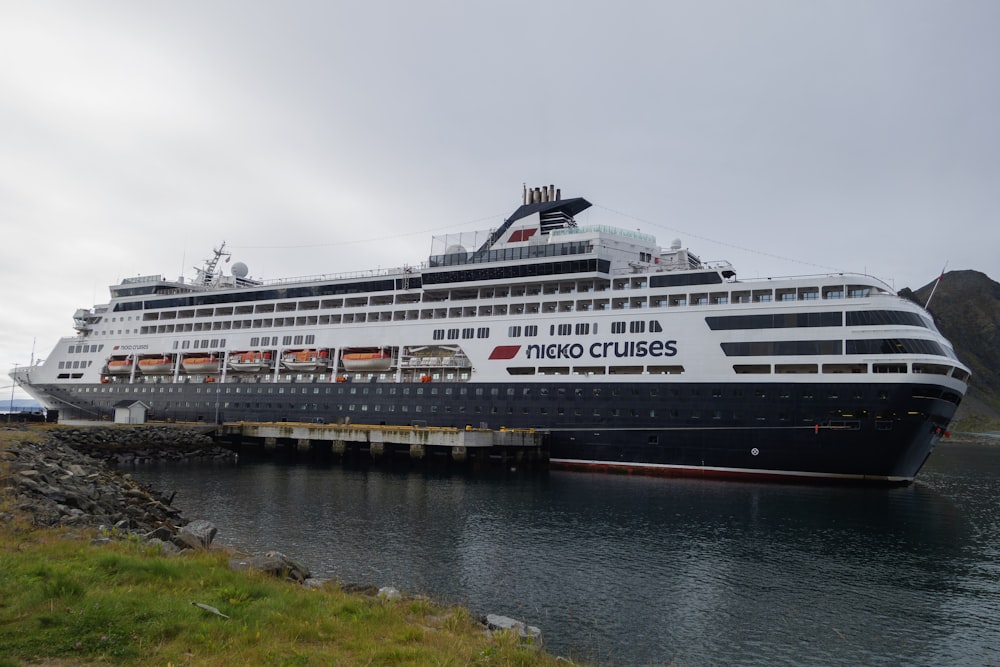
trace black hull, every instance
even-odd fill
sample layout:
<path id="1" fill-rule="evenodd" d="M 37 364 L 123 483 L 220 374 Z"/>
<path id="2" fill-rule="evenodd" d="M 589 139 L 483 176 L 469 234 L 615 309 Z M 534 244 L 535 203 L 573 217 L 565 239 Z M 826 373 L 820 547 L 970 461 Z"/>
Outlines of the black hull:
<path id="1" fill-rule="evenodd" d="M 270 421 L 378 424 L 535 429 L 546 433 L 545 444 L 553 466 L 611 468 L 661 474 L 864 480 L 900 483 L 911 482 L 945 431 L 961 399 L 947 388 L 931 384 L 855 384 L 589 383 L 530 384 L 468 383 L 401 384 L 303 383 L 165 383 L 38 386 L 64 419 L 112 419 L 114 405 L 124 400 L 139 400 L 150 406 L 149 419 L 205 422 Z"/>

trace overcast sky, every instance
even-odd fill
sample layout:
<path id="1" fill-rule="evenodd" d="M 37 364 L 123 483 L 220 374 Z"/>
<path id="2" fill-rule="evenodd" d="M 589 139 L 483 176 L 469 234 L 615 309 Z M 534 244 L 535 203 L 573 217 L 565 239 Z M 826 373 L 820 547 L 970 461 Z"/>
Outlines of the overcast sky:
<path id="1" fill-rule="evenodd" d="M 256 278 L 276 278 L 418 264 L 429 253 L 431 235 L 496 227 L 519 205 L 522 185 L 556 184 L 565 197 L 584 196 L 595 205 L 577 219 L 653 233 L 665 247 L 675 236 L 704 259 L 729 259 L 743 278 L 849 270 L 878 275 L 897 289 L 926 285 L 943 269 L 975 269 L 1000 279 L 1000 2 L 843 0 L 594 2 L 582 0 L 280 2 L 175 0 L 169 2 L 0 0 L 0 370 L 5 371 L 47 354 L 59 337 L 71 334 L 74 309 L 108 301 L 107 286 L 135 274 L 190 275 L 223 239 Z"/>

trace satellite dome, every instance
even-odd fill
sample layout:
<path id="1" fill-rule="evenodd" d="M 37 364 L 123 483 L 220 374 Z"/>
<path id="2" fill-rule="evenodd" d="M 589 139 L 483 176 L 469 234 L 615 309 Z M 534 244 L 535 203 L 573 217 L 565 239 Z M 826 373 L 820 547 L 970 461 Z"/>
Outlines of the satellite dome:
<path id="1" fill-rule="evenodd" d="M 232 275 L 238 278 L 245 278 L 248 274 L 248 269 L 247 265 L 242 262 L 237 262 L 233 264 L 231 271 L 232 271 Z"/>
<path id="2" fill-rule="evenodd" d="M 672 241 L 671 248 L 673 250 L 677 250 L 681 249 L 682 245 L 681 239 L 677 238 L 676 238 Z"/>
<path id="3" fill-rule="evenodd" d="M 467 249 L 463 246 L 459 244 L 453 244 L 446 248 L 445 254 L 468 254 Z"/>

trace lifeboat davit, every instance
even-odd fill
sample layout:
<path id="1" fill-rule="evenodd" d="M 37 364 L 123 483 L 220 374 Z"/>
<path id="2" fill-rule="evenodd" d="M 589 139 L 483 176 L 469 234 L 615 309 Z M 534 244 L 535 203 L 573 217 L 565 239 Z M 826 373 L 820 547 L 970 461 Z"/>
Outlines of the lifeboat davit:
<path id="1" fill-rule="evenodd" d="M 216 373 L 219 371 L 219 358 L 213 355 L 208 356 L 195 356 L 185 357 L 182 361 L 182 366 L 185 371 L 193 374 Z"/>
<path id="2" fill-rule="evenodd" d="M 134 361 L 132 357 L 126 357 L 124 358 L 113 358 L 108 360 L 107 365 L 107 370 L 109 374 L 116 375 L 127 375 L 131 373 Z"/>
<path id="3" fill-rule="evenodd" d="M 290 351 L 284 354 L 281 359 L 282 365 L 289 370 L 304 371 L 323 369 L 327 367 L 329 360 L 329 354 L 327 350 L 305 349 L 306 350 Z"/>
<path id="4" fill-rule="evenodd" d="M 138 360 L 138 370 L 145 374 L 161 374 L 173 372 L 173 360 L 168 356 L 162 356 L 145 358 Z"/>
<path id="5" fill-rule="evenodd" d="M 268 370 L 271 366 L 270 360 L 271 356 L 270 353 L 255 351 L 249 351 L 230 354 L 228 364 L 231 370 L 239 372 L 257 372 Z"/>
<path id="6" fill-rule="evenodd" d="M 377 350 L 356 350 L 345 352 L 342 359 L 344 368 L 350 371 L 377 371 L 386 370 L 391 367 L 393 358 L 391 352 L 384 350 L 375 349 Z"/>

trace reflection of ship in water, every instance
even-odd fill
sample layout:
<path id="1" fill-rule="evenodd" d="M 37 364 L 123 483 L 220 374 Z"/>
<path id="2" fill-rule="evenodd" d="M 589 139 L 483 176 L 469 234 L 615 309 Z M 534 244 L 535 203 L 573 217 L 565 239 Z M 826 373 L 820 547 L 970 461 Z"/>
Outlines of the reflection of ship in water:
<path id="1" fill-rule="evenodd" d="M 549 651 L 593 664 L 775 665 L 780 664 L 867 665 L 1000 664 L 1000 625 L 993 623 L 1000 587 L 995 574 L 1000 541 L 1000 447 L 975 450 L 950 443 L 934 455 L 916 483 L 899 489 L 771 484 L 570 473 L 479 475 L 399 474 L 395 471 L 344 469 L 339 466 L 139 466 L 140 480 L 202 503 L 219 525 L 266 542 L 245 545 L 253 549 L 277 548 L 275 536 L 295 539 L 296 552 L 320 573 L 329 572 L 349 581 L 389 579 L 475 609 L 504 609 L 543 629 Z M 300 508 L 319 499 L 323 522 Z M 261 513 L 245 512 L 264 495 L 269 501 Z M 215 485 L 227 492 L 205 499 L 205 485 Z M 365 498 L 365 512 L 358 513 L 358 498 Z M 332 553 L 333 541 L 346 545 Z"/>
<path id="2" fill-rule="evenodd" d="M 784 655 L 795 665 L 806 655 L 817 664 L 872 664 L 871 656 L 889 655 L 904 664 L 921 664 L 933 646 L 945 641 L 955 623 L 954 602 L 969 585 L 971 525 L 952 497 L 922 483 L 889 489 L 858 486 L 786 485 L 743 482 L 588 475 L 552 471 L 546 478 L 544 499 L 497 506 L 479 520 L 463 524 L 457 563 L 463 579 L 504 580 L 503 568 L 522 560 L 548 563 L 532 571 L 536 581 L 587 566 L 587 586 L 561 586 L 556 606 L 548 599 L 545 616 L 554 626 L 575 628 L 584 622 L 587 640 L 598 650 L 629 664 L 654 664 L 671 656 L 679 664 L 781 664 Z M 521 521 L 526 507 L 546 508 L 533 513 L 523 531 L 510 529 Z M 531 592 L 515 584 L 509 596 L 531 600 Z M 630 638 L 645 631 L 651 639 L 637 647 Z M 604 608 L 610 594 L 615 601 L 613 619 Z M 549 536 L 542 544 L 532 544 L 536 535 Z M 593 628 L 581 619 L 600 619 Z"/>

